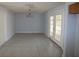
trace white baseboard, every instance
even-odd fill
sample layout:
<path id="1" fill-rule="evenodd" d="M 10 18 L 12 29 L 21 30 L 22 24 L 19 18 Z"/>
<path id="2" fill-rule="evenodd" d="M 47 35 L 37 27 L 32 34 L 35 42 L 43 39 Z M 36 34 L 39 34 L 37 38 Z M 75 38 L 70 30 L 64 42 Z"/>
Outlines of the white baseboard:
<path id="1" fill-rule="evenodd" d="M 37 31 L 16 31 L 16 33 L 43 33 L 45 32 Z"/>

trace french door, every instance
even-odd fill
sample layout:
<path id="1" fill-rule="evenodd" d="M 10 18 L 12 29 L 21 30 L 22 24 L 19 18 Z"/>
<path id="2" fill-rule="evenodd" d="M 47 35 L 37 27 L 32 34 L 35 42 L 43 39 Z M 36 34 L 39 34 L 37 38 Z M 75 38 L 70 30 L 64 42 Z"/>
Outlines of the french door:
<path id="1" fill-rule="evenodd" d="M 50 19 L 50 36 L 55 36 L 55 40 L 56 38 L 59 42 L 60 41 L 61 35 L 61 27 L 62 19 L 62 15 L 57 15 L 55 16 L 51 16 Z"/>

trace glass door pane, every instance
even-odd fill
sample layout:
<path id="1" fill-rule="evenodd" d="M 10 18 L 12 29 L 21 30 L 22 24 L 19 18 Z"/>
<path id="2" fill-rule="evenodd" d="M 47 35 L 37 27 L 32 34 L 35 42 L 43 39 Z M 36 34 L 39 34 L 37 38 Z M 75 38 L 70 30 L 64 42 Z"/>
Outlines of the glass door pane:
<path id="1" fill-rule="evenodd" d="M 56 21 L 55 34 L 55 39 L 58 41 L 60 41 L 61 37 L 61 27 L 62 15 L 56 15 Z"/>
<path id="2" fill-rule="evenodd" d="M 53 21 L 54 17 L 52 15 L 50 18 L 50 36 L 53 36 Z"/>

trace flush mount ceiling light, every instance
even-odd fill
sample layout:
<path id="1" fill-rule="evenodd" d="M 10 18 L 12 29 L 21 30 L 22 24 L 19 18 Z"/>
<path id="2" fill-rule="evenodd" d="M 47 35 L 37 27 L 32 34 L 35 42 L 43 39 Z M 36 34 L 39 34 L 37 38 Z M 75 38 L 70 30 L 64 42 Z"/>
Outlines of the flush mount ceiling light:
<path id="1" fill-rule="evenodd" d="M 29 8 L 27 8 L 26 16 L 31 16 L 34 6 L 35 5 L 29 4 L 24 5 Z"/>

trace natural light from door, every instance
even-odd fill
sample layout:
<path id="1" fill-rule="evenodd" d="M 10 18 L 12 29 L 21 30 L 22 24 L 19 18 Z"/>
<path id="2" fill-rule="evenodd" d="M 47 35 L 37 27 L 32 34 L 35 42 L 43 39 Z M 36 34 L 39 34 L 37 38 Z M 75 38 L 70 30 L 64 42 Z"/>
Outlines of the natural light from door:
<path id="1" fill-rule="evenodd" d="M 55 33 L 55 39 L 58 41 L 62 40 L 61 39 L 61 27 L 62 15 L 56 15 L 55 21 L 56 20 Z"/>
<path id="2" fill-rule="evenodd" d="M 53 23 L 54 17 L 52 15 L 50 18 L 50 36 L 53 36 Z"/>

